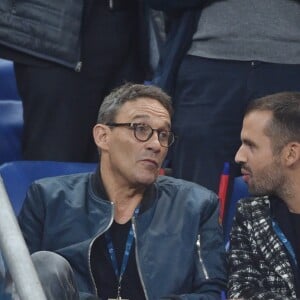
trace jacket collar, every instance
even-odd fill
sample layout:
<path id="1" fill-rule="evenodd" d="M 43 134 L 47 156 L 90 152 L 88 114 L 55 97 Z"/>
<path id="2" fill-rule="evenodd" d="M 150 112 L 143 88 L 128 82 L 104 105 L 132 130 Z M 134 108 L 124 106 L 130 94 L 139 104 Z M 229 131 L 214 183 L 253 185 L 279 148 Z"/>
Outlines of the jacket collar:
<path id="1" fill-rule="evenodd" d="M 95 171 L 92 175 L 91 181 L 92 185 L 92 188 L 96 196 L 106 201 L 110 201 L 104 186 L 102 179 L 100 175 L 100 166 L 99 164 L 97 168 Z M 156 198 L 156 188 L 155 184 L 150 184 L 146 189 L 141 202 L 140 213 L 141 214 L 149 209 L 153 204 Z"/>

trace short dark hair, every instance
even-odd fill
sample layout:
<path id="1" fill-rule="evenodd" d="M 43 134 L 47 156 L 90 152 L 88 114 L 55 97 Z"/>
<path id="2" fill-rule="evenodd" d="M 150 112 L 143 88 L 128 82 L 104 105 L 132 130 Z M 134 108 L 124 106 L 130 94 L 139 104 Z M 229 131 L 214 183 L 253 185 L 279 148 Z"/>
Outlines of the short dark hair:
<path id="1" fill-rule="evenodd" d="M 272 118 L 268 124 L 265 129 L 265 134 L 271 138 L 272 145 L 274 153 L 279 153 L 286 144 L 293 141 L 300 142 L 300 92 L 281 92 L 260 98 L 259 98 L 250 102 L 246 110 L 245 115 L 246 115 L 254 111 L 268 111 L 272 112 Z"/>
<path id="2" fill-rule="evenodd" d="M 165 93 L 162 89 L 156 86 L 152 85 L 135 84 L 131 83 L 127 83 L 113 90 L 110 94 L 105 97 L 98 114 L 97 123 L 105 124 L 110 123 L 115 121 L 115 118 L 120 109 L 126 102 L 130 101 L 134 101 L 139 98 L 146 98 L 153 99 L 159 102 L 168 112 L 171 118 L 173 114 L 173 110 L 170 96 Z"/>

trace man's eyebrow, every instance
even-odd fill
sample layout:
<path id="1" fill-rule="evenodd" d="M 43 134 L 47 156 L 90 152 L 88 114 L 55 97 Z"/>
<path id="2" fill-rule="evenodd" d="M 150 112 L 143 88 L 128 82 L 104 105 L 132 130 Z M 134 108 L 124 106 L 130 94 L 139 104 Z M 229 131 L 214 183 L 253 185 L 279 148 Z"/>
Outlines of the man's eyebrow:
<path id="1" fill-rule="evenodd" d="M 255 142 L 247 138 L 245 138 L 241 140 L 243 144 L 250 146 L 254 146 L 257 144 L 253 143 Z"/>

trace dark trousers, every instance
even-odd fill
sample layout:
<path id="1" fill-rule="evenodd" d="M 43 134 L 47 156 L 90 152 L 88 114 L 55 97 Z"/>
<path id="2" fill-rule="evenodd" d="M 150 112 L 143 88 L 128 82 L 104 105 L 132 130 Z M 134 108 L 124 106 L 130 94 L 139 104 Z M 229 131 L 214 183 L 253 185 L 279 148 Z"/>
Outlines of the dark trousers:
<path id="1" fill-rule="evenodd" d="M 82 161 L 96 161 L 98 157 L 92 136 L 92 128 L 96 121 L 99 107 L 104 97 L 115 87 L 127 81 L 142 82 L 144 78 L 139 65 L 137 46 L 138 41 L 137 32 L 137 16 L 138 12 L 137 7 L 124 8 L 114 11 L 110 11 L 106 1 L 85 0 L 86 7 L 82 37 L 82 69 L 80 73 L 54 63 L 38 64 L 15 63 L 15 71 L 19 93 L 23 102 L 24 112 L 23 151 L 24 159 L 33 160 Z"/>
<path id="2" fill-rule="evenodd" d="M 248 103 L 253 99 L 281 91 L 300 91 L 300 65 L 288 65 L 257 62 L 246 62 L 208 59 L 192 56 L 186 56 L 181 64 L 178 75 L 174 99 L 175 113 L 173 121 L 173 128 L 178 138 L 171 150 L 168 158 L 172 168 L 173 176 L 197 182 L 217 192 L 220 176 L 224 162 L 233 162 L 235 154 L 240 144 L 240 133 L 244 111 Z"/>
<path id="3" fill-rule="evenodd" d="M 79 292 L 77 288 L 73 271 L 69 263 L 61 256 L 53 252 L 43 251 L 32 254 L 32 260 L 36 269 L 39 278 L 47 300 L 54 300 L 58 299 L 65 300 L 79 300 Z"/>
<path id="4" fill-rule="evenodd" d="M 93 295 L 79 292 L 77 286 L 74 273 L 68 261 L 61 256 L 53 252 L 47 251 L 40 251 L 32 254 L 31 257 L 45 295 L 47 300 L 99 300 L 99 298 Z M 7 273 L 5 294 L 0 294 L 0 299 L 19 299 L 15 285 L 15 284 Z"/>

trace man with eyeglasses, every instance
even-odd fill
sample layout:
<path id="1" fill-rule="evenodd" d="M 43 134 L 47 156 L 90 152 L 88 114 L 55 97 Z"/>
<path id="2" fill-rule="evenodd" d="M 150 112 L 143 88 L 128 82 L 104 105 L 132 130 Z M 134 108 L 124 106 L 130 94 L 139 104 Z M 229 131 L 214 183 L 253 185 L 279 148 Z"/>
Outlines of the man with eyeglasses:
<path id="1" fill-rule="evenodd" d="M 41 253 L 43 258 L 36 264 L 48 299 L 128 299 L 132 300 L 147 299 L 151 300 L 164 299 L 220 299 L 221 291 L 225 289 L 227 280 L 222 232 L 218 219 L 218 199 L 214 193 L 194 183 L 159 175 L 163 161 L 175 138 L 174 133 L 170 130 L 172 111 L 170 97 L 157 87 L 137 84 L 125 84 L 111 93 L 104 100 L 99 111 L 97 123 L 93 130 L 94 139 L 99 151 L 100 162 L 95 174 L 79 174 L 42 179 L 32 184 L 19 217 L 19 222 L 30 251 L 37 257 Z M 58 272 L 46 272 L 50 269 L 58 268 Z M 76 286 L 69 282 L 75 277 Z M 62 256 L 66 261 L 61 267 Z M 37 252 L 44 249 L 48 252 Z"/>

